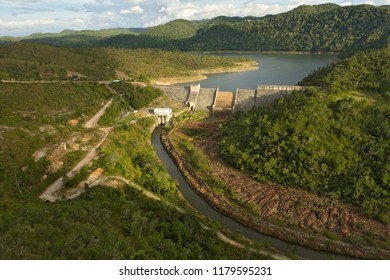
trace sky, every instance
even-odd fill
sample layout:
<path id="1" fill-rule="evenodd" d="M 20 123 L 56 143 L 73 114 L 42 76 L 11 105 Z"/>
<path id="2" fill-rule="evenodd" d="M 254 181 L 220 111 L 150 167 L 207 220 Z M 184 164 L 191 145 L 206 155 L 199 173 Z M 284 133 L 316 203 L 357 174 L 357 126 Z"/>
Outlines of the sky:
<path id="1" fill-rule="evenodd" d="M 291 1 L 279 0 L 273 1 L 261 0 L 150 0 L 33 0 L 0 0 L 0 36 L 23 36 L 38 32 L 59 32 L 65 29 L 80 30 L 93 30 L 120 27 L 149 27 L 165 23 L 175 19 L 184 19 L 191 20 L 210 19 L 220 15 L 231 16 L 261 16 L 285 12 L 303 4 L 312 5 L 330 2 L 345 6 L 361 4 L 382 5 L 390 5 L 390 0 L 330 0 L 326 1 L 316 0 L 295 0 Z"/>

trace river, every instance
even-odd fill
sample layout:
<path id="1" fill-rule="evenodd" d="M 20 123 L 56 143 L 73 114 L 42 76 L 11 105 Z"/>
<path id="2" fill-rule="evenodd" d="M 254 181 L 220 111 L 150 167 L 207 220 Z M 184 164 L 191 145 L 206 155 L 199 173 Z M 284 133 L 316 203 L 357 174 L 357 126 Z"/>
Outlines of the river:
<path id="1" fill-rule="evenodd" d="M 295 85 L 311 72 L 334 61 L 336 55 L 328 54 L 304 54 L 282 53 L 260 53 L 244 52 L 242 53 L 206 53 L 206 55 L 212 55 L 228 57 L 237 57 L 250 58 L 258 63 L 259 69 L 257 70 L 241 72 L 216 74 L 211 74 L 207 75 L 208 79 L 198 81 L 203 88 L 219 88 L 223 90 L 235 91 L 237 88 L 246 89 L 255 89 L 259 84 L 266 85 Z M 179 84 L 175 84 L 175 86 L 182 85 L 187 85 L 190 83 L 183 83 Z"/>

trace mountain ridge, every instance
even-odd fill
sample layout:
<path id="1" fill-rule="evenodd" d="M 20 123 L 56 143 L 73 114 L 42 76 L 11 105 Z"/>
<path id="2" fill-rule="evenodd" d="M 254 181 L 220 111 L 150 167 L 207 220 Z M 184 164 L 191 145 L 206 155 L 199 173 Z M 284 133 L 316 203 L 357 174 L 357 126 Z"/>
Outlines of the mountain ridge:
<path id="1" fill-rule="evenodd" d="M 235 17 L 219 16 L 211 19 L 199 20 L 193 20 L 177 19 L 164 24 L 145 29 L 120 28 L 95 31 L 71 31 L 65 30 L 60 33 L 43 33 L 33 34 L 23 38 L 0 37 L 0 42 L 11 42 L 17 40 L 50 45 L 70 47 L 114 47 L 135 49 L 136 48 L 153 48 L 169 50 L 194 51 L 307 51 L 315 52 L 320 51 L 340 52 L 359 49 L 371 44 L 390 34 L 390 6 L 374 6 L 368 5 L 340 6 L 336 4 L 327 3 L 319 5 L 303 5 L 284 13 L 259 17 Z"/>

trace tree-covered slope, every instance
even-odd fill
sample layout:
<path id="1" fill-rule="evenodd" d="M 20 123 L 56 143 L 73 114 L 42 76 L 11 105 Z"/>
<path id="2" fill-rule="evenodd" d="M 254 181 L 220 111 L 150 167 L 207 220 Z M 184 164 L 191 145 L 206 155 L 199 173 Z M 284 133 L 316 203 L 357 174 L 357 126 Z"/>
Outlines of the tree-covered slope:
<path id="1" fill-rule="evenodd" d="M 18 43 L 8 45 L 0 46 L 0 79 L 35 80 L 53 80 L 68 79 L 67 71 L 74 71 L 84 74 L 88 80 L 106 80 L 114 77 L 114 70 L 117 65 L 106 53 L 104 50 L 82 48 L 78 49 L 61 48 L 35 44 Z"/>
<path id="2" fill-rule="evenodd" d="M 303 85 L 307 85 L 320 86 L 334 92 L 335 91 L 358 90 L 373 91 L 387 93 L 385 92 L 390 92 L 390 43 L 386 48 L 363 51 L 356 54 L 339 62 L 323 68 L 316 71 L 304 79 L 300 84 Z"/>
<path id="3" fill-rule="evenodd" d="M 191 42 L 195 48 L 206 50 L 278 50 L 301 51 L 341 51 L 358 43 L 366 43 L 381 35 L 390 25 L 390 7 L 376 7 L 365 5 L 327 9 L 315 12 L 315 7 L 310 8 L 311 12 L 306 12 L 308 8 L 296 9 L 290 12 L 270 17 L 231 23 L 225 22 L 206 29 L 200 29 Z"/>
<path id="4" fill-rule="evenodd" d="M 83 30 L 79 31 L 71 30 L 64 30 L 58 33 L 34 33 L 30 35 L 22 37 L 14 37 L 8 36 L 0 37 L 0 43 L 10 43 L 14 42 L 23 41 L 33 43 L 38 43 L 51 45 L 66 46 L 70 47 L 75 46 L 88 46 L 97 45 L 100 40 L 107 38 L 124 34 L 129 35 L 131 34 L 136 35 L 143 32 L 148 29 L 134 28 L 111 28 L 113 29 L 91 30 Z"/>
<path id="5" fill-rule="evenodd" d="M 262 259 L 261 255 L 230 246 L 217 238 L 213 231 L 206 230 L 193 213 L 180 213 L 171 206 L 165 205 L 159 201 L 153 201 L 138 192 L 128 188 L 117 190 L 110 188 L 99 187 L 88 191 L 79 198 L 73 201 L 63 201 L 51 204 L 37 203 L 31 203 L 19 209 L 0 213 L 0 259 L 50 259 L 73 260 L 77 259 L 92 260 L 147 260 L 164 259 L 168 260 L 179 259 Z"/>
<path id="6" fill-rule="evenodd" d="M 37 44 L 21 43 L 22 42 L 6 45 L 0 45 L 0 80 L 7 80 L 11 79 L 22 80 L 64 80 L 69 79 L 72 73 L 76 73 L 82 80 L 111 80 L 117 78 L 115 70 L 121 71 L 127 75 L 132 79 L 137 78 L 141 75 L 149 79 L 165 77 L 176 77 L 193 75 L 193 72 L 197 70 L 217 68 L 222 67 L 231 67 L 235 66 L 237 62 L 241 62 L 241 59 L 206 56 L 200 56 L 182 53 L 147 49 L 130 50 L 126 49 L 100 48 L 72 48 L 56 47 Z"/>
<path id="7" fill-rule="evenodd" d="M 322 94 L 307 93 L 297 93 L 284 99 L 278 100 L 273 106 L 235 115 L 232 119 L 222 126 L 219 132 L 219 144 L 220 152 L 224 159 L 235 167 L 252 175 L 257 178 L 269 179 L 288 186 L 299 187 L 331 196 L 360 206 L 367 215 L 377 217 L 386 223 L 390 223 L 390 108 L 365 101 L 358 101 L 351 99 L 340 99 Z"/>
<path id="8" fill-rule="evenodd" d="M 165 24 L 150 28 L 144 35 L 156 38 L 169 39 L 169 40 L 190 38 L 195 36 L 196 32 L 198 28 L 198 23 L 196 22 L 184 20 L 175 20 Z"/>

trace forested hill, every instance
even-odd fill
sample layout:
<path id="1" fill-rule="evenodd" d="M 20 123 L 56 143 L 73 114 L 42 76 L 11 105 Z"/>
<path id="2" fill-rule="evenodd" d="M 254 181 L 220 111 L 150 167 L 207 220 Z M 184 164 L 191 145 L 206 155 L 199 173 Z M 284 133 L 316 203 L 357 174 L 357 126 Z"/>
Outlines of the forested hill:
<path id="1" fill-rule="evenodd" d="M 287 98 L 279 100 L 272 106 L 234 115 L 232 119 L 222 126 L 219 131 L 219 150 L 223 158 L 234 167 L 262 180 L 267 179 L 288 186 L 295 186 L 323 194 L 333 198 L 339 198 L 347 202 L 359 205 L 368 216 L 376 217 L 386 223 L 390 223 L 390 164 L 389 160 L 390 142 L 390 109 L 386 103 L 370 102 L 321 93 L 308 92 L 294 94 Z"/>
<path id="2" fill-rule="evenodd" d="M 196 35 L 196 32 L 198 28 L 198 22 L 193 21 L 181 20 L 174 20 L 164 25 L 160 25 L 155 27 L 150 28 L 145 34 L 146 36 L 158 38 L 169 39 L 181 39 L 190 38 Z"/>
<path id="3" fill-rule="evenodd" d="M 331 92 L 354 90 L 359 90 L 380 92 L 390 94 L 390 43 L 386 48 L 368 50 L 359 52 L 352 56 L 342 61 L 320 69 L 306 77 L 300 84 L 303 85 L 311 85 L 320 86 Z"/>
<path id="4" fill-rule="evenodd" d="M 231 17 L 221 16 L 210 20 L 192 21 L 181 19 L 172 21 L 166 24 L 138 31 L 134 29 L 117 29 L 102 31 L 76 32 L 64 32 L 57 34 L 36 34 L 23 39 L 31 42 L 59 46 L 76 47 L 80 46 L 97 47 L 146 48 L 156 48 L 170 50 L 195 51 L 232 50 L 275 51 L 356 51 L 367 45 L 374 44 L 378 41 L 385 40 L 388 36 L 390 28 L 390 6 L 379 6 L 363 5 L 342 7 L 335 4 L 323 4 L 321 5 L 302 5 L 288 12 L 276 15 L 269 15 L 262 17 Z"/>
<path id="5" fill-rule="evenodd" d="M 0 45 L 0 80 L 65 80 L 72 79 L 73 76 L 77 76 L 82 80 L 97 81 L 121 78 L 126 75 L 131 79 L 142 77 L 142 79 L 152 79 L 166 77 L 178 77 L 194 75 L 194 71 L 206 69 L 235 67 L 237 63 L 245 61 L 237 58 L 231 58 L 227 59 L 222 57 L 201 56 L 182 53 L 157 50 L 143 49 L 135 50 L 107 48 L 73 48 L 57 47 L 19 42 L 7 45 Z M 155 67 L 158 63 L 159 67 Z"/>
<path id="6" fill-rule="evenodd" d="M 193 50 L 229 50 L 290 51 L 341 51 L 374 42 L 384 36 L 390 28 L 390 6 L 384 6 L 378 7 L 367 5 L 341 7 L 334 4 L 327 4 L 315 6 L 301 6 L 289 12 L 273 16 L 267 16 L 260 18 L 249 17 L 245 18 L 233 18 L 221 17 L 199 24 L 195 35 L 190 38 L 185 38 L 193 31 L 194 23 L 181 21 L 158 27 L 159 34 L 164 34 L 164 39 L 151 33 L 142 34 L 138 36 L 124 35 L 114 37 L 101 41 L 103 45 L 108 46 L 134 48 L 143 47 L 154 47 L 170 49 Z M 186 36 L 177 36 L 179 29 L 184 25 L 192 28 L 190 32 L 185 31 Z"/>
<path id="7" fill-rule="evenodd" d="M 20 41 L 31 42 L 53 45 L 66 46 L 92 46 L 98 44 L 98 41 L 115 36 L 122 35 L 136 35 L 146 31 L 148 28 L 111 28 L 113 29 L 91 30 L 83 30 L 79 31 L 71 30 L 64 30 L 58 33 L 34 33 L 30 35 L 23 37 L 16 37 L 6 36 L 0 37 L 0 44 L 7 44 Z"/>

